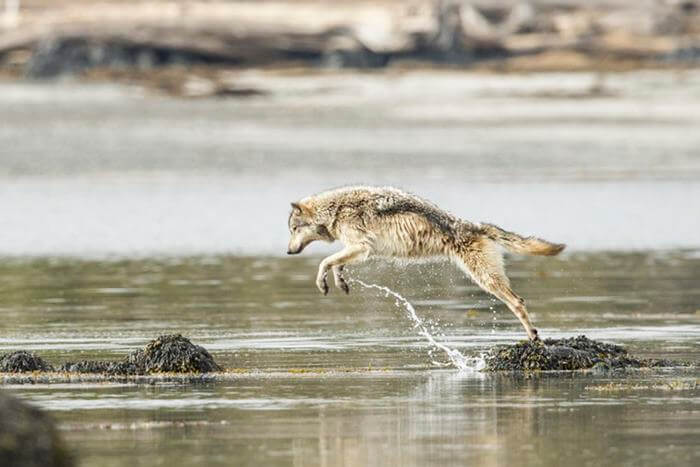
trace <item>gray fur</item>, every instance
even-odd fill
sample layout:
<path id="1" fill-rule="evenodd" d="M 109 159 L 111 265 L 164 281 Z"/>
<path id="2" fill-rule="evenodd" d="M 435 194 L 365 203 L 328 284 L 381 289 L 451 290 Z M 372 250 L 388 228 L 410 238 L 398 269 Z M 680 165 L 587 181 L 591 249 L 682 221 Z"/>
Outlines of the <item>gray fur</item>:
<path id="1" fill-rule="evenodd" d="M 516 253 L 543 255 L 554 255 L 563 250 L 564 245 L 551 243 L 536 237 L 524 237 L 491 224 L 472 223 L 458 218 L 423 199 L 392 187 L 351 186 L 319 193 L 294 203 L 288 221 L 291 236 L 288 248 L 288 254 L 298 254 L 312 241 L 321 240 L 332 242 L 339 239 L 345 246 L 343 250 L 324 259 L 319 266 L 316 282 L 318 288 L 324 295 L 328 292 L 327 273 L 331 269 L 337 286 L 347 293 L 349 289 L 341 274 L 344 264 L 363 261 L 372 255 L 409 260 L 443 257 L 451 259 L 481 287 L 504 302 L 522 323 L 531 339 L 537 339 L 537 332 L 531 323 L 523 300 L 513 292 L 503 266 L 502 256 L 496 245 L 500 245 Z"/>

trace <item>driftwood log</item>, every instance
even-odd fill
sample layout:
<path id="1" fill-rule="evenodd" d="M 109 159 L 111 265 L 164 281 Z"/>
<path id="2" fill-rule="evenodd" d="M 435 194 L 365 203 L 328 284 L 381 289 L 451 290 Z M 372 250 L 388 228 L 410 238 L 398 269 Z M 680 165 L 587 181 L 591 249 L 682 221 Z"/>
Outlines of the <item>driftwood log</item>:
<path id="1" fill-rule="evenodd" d="M 499 59 L 562 50 L 598 56 L 659 60 L 700 61 L 700 0 L 682 0 L 625 2 L 620 0 L 577 1 L 573 0 L 502 1 L 496 2 L 451 0 L 306 2 L 289 0 L 277 2 L 171 1 L 133 2 L 55 2 L 47 0 L 25 0 L 18 14 L 10 21 L 0 23 L 0 63 L 20 64 L 28 75 L 38 77 L 80 72 L 93 67 L 149 68 L 173 64 L 216 64 L 254 66 L 291 62 L 337 66 L 374 67 L 404 59 L 443 63 L 465 64 L 484 59 Z"/>

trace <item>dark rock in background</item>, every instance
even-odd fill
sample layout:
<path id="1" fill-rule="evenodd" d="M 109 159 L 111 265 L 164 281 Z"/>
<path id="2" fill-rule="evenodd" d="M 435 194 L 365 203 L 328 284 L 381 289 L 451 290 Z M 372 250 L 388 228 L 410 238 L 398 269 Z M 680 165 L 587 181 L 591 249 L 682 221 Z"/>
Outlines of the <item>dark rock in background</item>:
<path id="1" fill-rule="evenodd" d="M 17 373 L 39 371 L 53 371 L 53 367 L 35 354 L 24 351 L 16 351 L 0 356 L 0 372 L 12 372 Z"/>
<path id="2" fill-rule="evenodd" d="M 0 390 L 0 466 L 7 467 L 69 467 L 73 465 L 72 459 L 59 438 L 51 418 L 38 409 Z"/>
<path id="3" fill-rule="evenodd" d="M 233 59 L 182 50 L 171 49 L 151 44 L 130 43 L 123 40 L 102 38 L 92 39 L 77 37 L 56 37 L 42 40 L 33 47 L 30 59 L 25 67 L 25 76 L 35 79 L 55 78 L 66 75 L 78 75 L 94 68 L 102 68 L 116 70 L 135 70 L 144 71 L 172 65 L 231 65 L 237 62 Z"/>

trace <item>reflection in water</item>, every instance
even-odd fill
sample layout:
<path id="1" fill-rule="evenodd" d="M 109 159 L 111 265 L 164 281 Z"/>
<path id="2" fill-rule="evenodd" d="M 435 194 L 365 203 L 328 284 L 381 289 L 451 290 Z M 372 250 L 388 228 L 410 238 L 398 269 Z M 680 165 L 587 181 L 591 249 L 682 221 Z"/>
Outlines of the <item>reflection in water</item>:
<path id="1" fill-rule="evenodd" d="M 631 461 L 669 465 L 694 465 L 698 428 L 691 414 L 698 401 L 698 391 L 631 390 L 606 393 L 586 389 L 592 384 L 626 381 L 631 385 L 659 381 L 680 375 L 637 373 L 626 377 L 589 375 L 526 379 L 508 375 L 480 375 L 449 371 L 412 371 L 404 372 L 340 373 L 329 375 L 291 375 L 271 377 L 243 375 L 233 383 L 209 384 L 197 387 L 185 386 L 23 387 L 14 389 L 48 409 L 70 405 L 72 410 L 55 411 L 68 440 L 80 447 L 87 465 L 166 464 L 249 465 L 343 466 L 386 465 L 514 465 L 526 463 L 549 466 L 570 465 L 622 465 Z"/>
<path id="2" fill-rule="evenodd" d="M 388 399 L 383 407 L 364 407 L 361 401 L 354 410 L 346 406 L 326 405 L 317 410 L 318 438 L 294 438 L 291 446 L 296 466 L 321 465 L 395 465 L 399 466 L 444 465 L 513 465 L 526 464 L 558 466 L 565 462 L 570 465 L 621 465 L 634 459 L 662 464 L 691 465 L 697 454 L 692 437 L 698 434 L 697 427 L 682 414 L 697 402 L 697 393 L 674 395 L 666 411 L 658 417 L 659 425 L 673 430 L 667 433 L 643 422 L 653 410 L 654 400 L 665 395 L 618 395 L 614 397 L 598 398 L 589 396 L 584 387 L 589 381 L 564 378 L 550 380 L 501 377 L 472 378 L 450 372 L 439 372 L 412 384 L 413 388 L 399 401 Z"/>

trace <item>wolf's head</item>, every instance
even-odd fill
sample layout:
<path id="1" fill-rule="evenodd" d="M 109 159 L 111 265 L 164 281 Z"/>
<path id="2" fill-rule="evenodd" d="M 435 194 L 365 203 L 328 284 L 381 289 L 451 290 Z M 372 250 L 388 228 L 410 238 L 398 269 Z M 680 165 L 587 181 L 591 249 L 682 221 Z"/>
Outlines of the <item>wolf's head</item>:
<path id="1" fill-rule="evenodd" d="M 291 236 L 288 247 L 287 254 L 298 254 L 308 245 L 314 241 L 319 240 L 323 240 L 332 242 L 334 240 L 325 226 L 317 221 L 314 210 L 310 207 L 301 203 L 291 203 L 292 209 L 289 217 L 288 224 Z"/>

